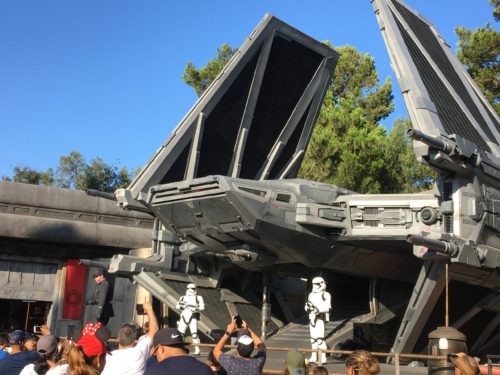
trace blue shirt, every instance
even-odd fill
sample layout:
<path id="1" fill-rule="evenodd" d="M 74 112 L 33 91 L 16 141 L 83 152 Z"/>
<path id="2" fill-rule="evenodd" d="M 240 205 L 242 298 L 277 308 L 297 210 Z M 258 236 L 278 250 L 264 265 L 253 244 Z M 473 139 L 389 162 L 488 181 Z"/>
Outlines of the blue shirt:
<path id="1" fill-rule="evenodd" d="M 39 358 L 38 352 L 32 351 L 34 352 L 22 351 L 14 354 L 8 354 L 4 358 L 0 360 L 0 375 L 19 375 L 23 368 L 27 365 L 32 363 Z"/>

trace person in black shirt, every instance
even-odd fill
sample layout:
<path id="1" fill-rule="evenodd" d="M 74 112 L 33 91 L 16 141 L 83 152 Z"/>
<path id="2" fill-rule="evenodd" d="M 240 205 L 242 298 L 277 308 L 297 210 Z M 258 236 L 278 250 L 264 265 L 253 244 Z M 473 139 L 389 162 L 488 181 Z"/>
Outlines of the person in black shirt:
<path id="1" fill-rule="evenodd" d="M 96 284 L 94 293 L 92 297 L 86 301 L 86 305 L 94 307 L 93 308 L 90 318 L 90 322 L 100 322 L 104 325 L 107 325 L 111 317 L 114 316 L 113 309 L 111 304 L 112 290 L 108 281 L 106 278 L 103 269 L 93 274 L 93 276 Z"/>
<path id="2" fill-rule="evenodd" d="M 166 374 L 173 375 L 213 375 L 212 371 L 209 366 L 188 355 L 188 351 L 185 346 L 184 340 L 182 335 L 177 329 L 171 328 L 167 328 L 157 332 L 154 337 L 153 341 L 154 349 L 154 354 L 158 361 L 158 363 L 146 369 L 144 375 L 162 375 Z"/>

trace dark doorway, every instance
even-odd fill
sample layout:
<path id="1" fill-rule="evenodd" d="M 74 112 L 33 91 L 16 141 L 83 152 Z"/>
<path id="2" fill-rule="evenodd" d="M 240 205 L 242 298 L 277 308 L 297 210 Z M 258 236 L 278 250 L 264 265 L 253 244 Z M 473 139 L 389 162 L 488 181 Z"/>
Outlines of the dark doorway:
<path id="1" fill-rule="evenodd" d="M 47 319 L 52 303 L 43 301 L 26 301 L 16 300 L 0 299 L 0 331 L 11 331 L 17 329 L 24 330 L 28 332 L 33 332 L 34 326 L 44 325 L 47 324 Z"/>

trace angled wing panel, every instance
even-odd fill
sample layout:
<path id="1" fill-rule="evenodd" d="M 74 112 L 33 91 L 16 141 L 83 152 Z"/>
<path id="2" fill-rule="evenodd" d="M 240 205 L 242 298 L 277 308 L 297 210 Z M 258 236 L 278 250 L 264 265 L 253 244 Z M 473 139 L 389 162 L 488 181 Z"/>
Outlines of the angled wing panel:
<path id="1" fill-rule="evenodd" d="M 143 202 L 150 188 L 154 185 L 213 175 L 225 175 L 254 179 L 286 177 L 295 178 L 304 151 L 338 58 L 338 54 L 324 44 L 314 40 L 271 15 L 266 15 L 252 34 L 176 128 L 170 137 L 160 148 L 124 194 L 116 194 L 123 207 L 129 205 L 130 198 Z"/>
<path id="2" fill-rule="evenodd" d="M 497 154 L 500 143 L 500 135 L 499 118 L 470 78 L 461 64 L 432 25 L 402 2 L 395 0 L 374 0 L 373 5 L 402 91 L 414 126 L 425 133 L 433 136 L 456 134 L 474 143 L 481 150 Z"/>

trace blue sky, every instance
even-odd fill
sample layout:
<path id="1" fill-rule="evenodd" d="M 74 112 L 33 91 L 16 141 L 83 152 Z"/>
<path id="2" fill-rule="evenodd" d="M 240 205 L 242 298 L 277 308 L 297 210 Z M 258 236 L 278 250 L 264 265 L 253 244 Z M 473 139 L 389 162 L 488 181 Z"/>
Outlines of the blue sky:
<path id="1" fill-rule="evenodd" d="M 316 39 L 329 40 L 336 46 L 350 44 L 374 57 L 380 78 L 393 77 L 396 111 L 384 124 L 389 127 L 394 119 L 406 113 L 369 0 L 319 0 L 310 2 L 290 0 L 215 1 L 119 0 L 75 0 L 71 1 L 3 0 L 0 5 L 0 176 L 11 175 L 13 166 L 24 165 L 39 169 L 57 166 L 59 157 L 75 150 L 81 152 L 88 161 L 99 156 L 109 163 L 134 169 L 145 164 L 196 100 L 195 92 L 182 82 L 182 73 L 187 62 L 191 61 L 197 66 L 203 65 L 216 54 L 216 48 L 226 42 L 238 48 L 267 11 Z M 433 22 L 449 44 L 455 48 L 456 37 L 452 29 L 459 25 L 475 28 L 493 21 L 487 0 L 407 0 L 407 3 Z"/>

